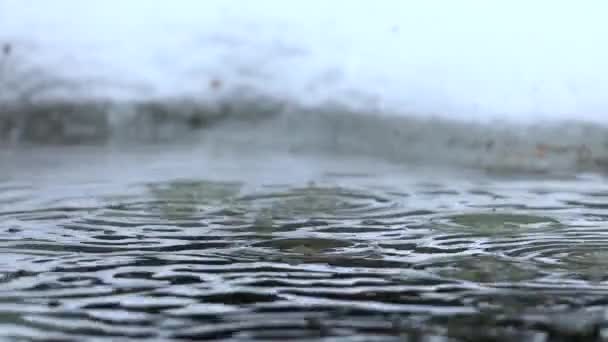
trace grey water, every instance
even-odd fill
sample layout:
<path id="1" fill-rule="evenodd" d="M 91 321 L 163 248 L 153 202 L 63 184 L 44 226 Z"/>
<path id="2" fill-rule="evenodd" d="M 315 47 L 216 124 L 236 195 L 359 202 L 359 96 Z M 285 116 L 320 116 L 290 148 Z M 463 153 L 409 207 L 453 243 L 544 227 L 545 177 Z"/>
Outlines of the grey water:
<path id="1" fill-rule="evenodd" d="M 147 144 L 21 145 L 1 150 L 0 161 L 0 336 L 8 340 L 55 341 L 184 340 L 469 341 L 473 340 L 540 341 L 603 340 L 607 338 L 608 256 L 607 206 L 608 184 L 601 173 L 575 172 L 556 174 L 513 170 L 497 173 L 489 169 L 442 166 L 361 156 L 233 148 L 184 142 Z"/>

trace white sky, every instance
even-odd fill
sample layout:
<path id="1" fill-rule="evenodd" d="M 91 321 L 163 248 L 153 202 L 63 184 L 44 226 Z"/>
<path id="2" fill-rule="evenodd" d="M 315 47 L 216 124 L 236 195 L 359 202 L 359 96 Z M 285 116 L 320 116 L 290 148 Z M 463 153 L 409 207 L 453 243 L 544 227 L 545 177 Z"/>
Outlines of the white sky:
<path id="1" fill-rule="evenodd" d="M 496 116 L 518 120 L 580 117 L 608 122 L 608 72 L 608 21 L 604 18 L 608 10 L 606 1 L 506 1 L 463 0 L 459 1 L 355 0 L 177 0 L 173 1 L 117 0 L 0 0 L 0 39 L 35 44 L 31 58 L 76 77 L 101 76 L 115 80 L 135 82 L 153 86 L 159 94 L 203 93 L 209 78 L 221 77 L 227 84 L 242 83 L 312 103 L 334 98 L 361 102 L 363 98 L 374 99 L 375 103 L 404 112 L 431 112 L 449 116 L 483 118 Z"/>

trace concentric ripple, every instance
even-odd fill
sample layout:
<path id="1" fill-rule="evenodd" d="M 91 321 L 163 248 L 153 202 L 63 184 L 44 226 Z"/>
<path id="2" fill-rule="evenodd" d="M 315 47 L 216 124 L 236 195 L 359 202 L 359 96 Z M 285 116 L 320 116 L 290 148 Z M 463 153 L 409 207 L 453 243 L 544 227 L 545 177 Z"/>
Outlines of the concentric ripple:
<path id="1" fill-rule="evenodd" d="M 108 159 L 101 158 L 104 172 L 73 178 L 73 163 L 49 170 L 48 180 L 29 173 L 3 171 L 0 175 L 0 336 L 26 340 L 190 340 L 197 339 L 268 340 L 398 340 L 404 338 L 415 341 L 484 339 L 489 340 L 599 340 L 605 336 L 608 287 L 608 231 L 605 224 L 608 213 L 602 204 L 607 192 L 602 178 L 575 178 L 554 182 L 458 175 L 435 177 L 428 173 L 336 169 L 335 164 L 316 161 L 319 171 L 286 177 L 271 164 L 244 169 L 240 162 L 201 157 L 203 161 L 163 160 L 178 165 L 136 177 L 107 168 Z M 141 171 L 156 164 L 138 162 L 131 164 L 115 163 L 116 170 L 138 166 Z"/>

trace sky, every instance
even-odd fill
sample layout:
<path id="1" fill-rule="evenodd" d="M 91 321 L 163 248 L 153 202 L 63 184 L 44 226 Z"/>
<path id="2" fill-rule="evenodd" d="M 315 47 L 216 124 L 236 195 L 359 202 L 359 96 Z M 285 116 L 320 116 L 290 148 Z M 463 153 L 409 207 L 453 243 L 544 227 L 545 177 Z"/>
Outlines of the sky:
<path id="1" fill-rule="evenodd" d="M 412 113 L 433 114 L 456 118 L 482 120 L 497 118 L 521 121 L 579 118 L 608 123 L 608 59 L 608 22 L 601 17 L 608 11 L 608 3 L 601 1 L 498 1 L 464 0 L 458 1 L 348 0 L 254 0 L 194 0 L 154 1 L 0 0 L 0 42 L 8 42 L 31 63 L 81 80 L 101 78 L 112 81 L 107 90 L 113 96 L 210 96 L 209 80 L 220 79 L 227 88 L 243 86 L 310 104 L 338 101 L 356 106 L 385 109 L 407 115 Z"/>

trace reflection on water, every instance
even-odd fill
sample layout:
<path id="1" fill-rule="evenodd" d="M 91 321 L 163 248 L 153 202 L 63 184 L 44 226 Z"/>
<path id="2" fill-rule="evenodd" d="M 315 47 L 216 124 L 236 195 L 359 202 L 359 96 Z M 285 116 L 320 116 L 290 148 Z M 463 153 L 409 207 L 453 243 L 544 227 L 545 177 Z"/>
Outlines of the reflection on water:
<path id="1" fill-rule="evenodd" d="M 608 233 L 605 227 L 607 213 L 602 201 L 608 190 L 600 177 L 572 177 L 564 181 L 508 178 L 453 173 L 445 175 L 391 168 L 367 162 L 356 164 L 315 160 L 313 169 L 306 160 L 285 159 L 254 163 L 241 158 L 217 158 L 199 153 L 172 154 L 155 151 L 135 155 L 101 152 L 80 154 L 68 149 L 37 153 L 4 155 L 0 183 L 0 336 L 63 340 L 106 339 L 179 339 L 290 340 L 299 339 L 416 341 L 473 340 L 602 340 L 606 335 Z M 58 153 L 59 162 L 49 163 L 47 153 Z M 45 176 L 30 171 L 44 164 Z"/>

